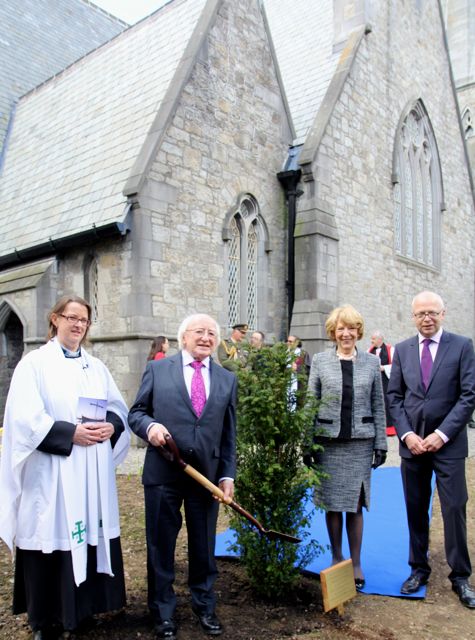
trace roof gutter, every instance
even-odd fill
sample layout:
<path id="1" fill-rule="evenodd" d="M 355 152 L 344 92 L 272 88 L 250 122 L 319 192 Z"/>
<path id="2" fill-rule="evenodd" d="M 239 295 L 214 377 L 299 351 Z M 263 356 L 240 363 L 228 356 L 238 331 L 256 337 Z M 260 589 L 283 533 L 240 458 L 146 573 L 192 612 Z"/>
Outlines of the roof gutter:
<path id="1" fill-rule="evenodd" d="M 128 223 L 129 211 L 122 222 L 114 222 L 101 226 L 94 226 L 84 231 L 61 238 L 53 239 L 51 238 L 47 241 L 37 245 L 23 249 L 17 250 L 16 248 L 10 253 L 0 257 L 0 268 L 4 268 L 29 262 L 36 259 L 47 257 L 60 252 L 78 247 L 83 247 L 88 244 L 104 239 L 123 236 L 130 231 L 130 227 Z"/>

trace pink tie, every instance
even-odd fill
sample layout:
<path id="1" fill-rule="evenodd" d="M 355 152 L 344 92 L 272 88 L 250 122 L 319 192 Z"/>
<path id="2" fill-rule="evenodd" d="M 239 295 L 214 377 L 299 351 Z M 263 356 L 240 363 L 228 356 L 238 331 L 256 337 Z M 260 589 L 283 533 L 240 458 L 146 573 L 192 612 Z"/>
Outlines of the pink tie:
<path id="1" fill-rule="evenodd" d="M 204 382 L 201 369 L 204 365 L 201 361 L 194 361 L 189 365 L 194 368 L 194 372 L 191 383 L 191 400 L 194 410 L 198 417 L 201 415 L 206 402 L 206 394 Z"/>

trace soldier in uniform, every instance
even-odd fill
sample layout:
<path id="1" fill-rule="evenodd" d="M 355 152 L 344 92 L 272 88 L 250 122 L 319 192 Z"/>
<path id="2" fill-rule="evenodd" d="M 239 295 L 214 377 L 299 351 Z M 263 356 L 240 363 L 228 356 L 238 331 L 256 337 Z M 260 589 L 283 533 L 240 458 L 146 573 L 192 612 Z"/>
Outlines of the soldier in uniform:
<path id="1" fill-rule="evenodd" d="M 244 323 L 239 323 L 232 327 L 232 332 L 229 338 L 221 340 L 217 353 L 220 364 L 225 368 L 233 372 L 240 368 L 244 367 L 246 364 L 248 352 L 242 348 L 241 342 L 245 339 L 248 329 L 248 325 Z"/>

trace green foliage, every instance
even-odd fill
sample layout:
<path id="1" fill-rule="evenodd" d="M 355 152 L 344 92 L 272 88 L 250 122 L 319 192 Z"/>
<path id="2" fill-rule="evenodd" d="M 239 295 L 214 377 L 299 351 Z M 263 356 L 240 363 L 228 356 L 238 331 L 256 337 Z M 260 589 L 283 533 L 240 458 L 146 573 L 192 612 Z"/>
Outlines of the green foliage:
<path id="1" fill-rule="evenodd" d="M 264 347 L 258 351 L 250 349 L 247 366 L 237 372 L 239 378 L 237 447 L 238 455 L 238 471 L 236 483 L 236 498 L 265 528 L 289 534 L 301 538 L 303 542 L 299 545 L 279 540 L 271 540 L 260 534 L 247 520 L 233 514 L 230 521 L 238 536 L 234 549 L 240 553 L 251 585 L 259 595 L 276 599 L 286 594 L 297 581 L 300 568 L 306 565 L 322 549 L 316 540 L 310 540 L 309 524 L 312 514 L 304 509 L 304 496 L 320 482 L 321 473 L 315 468 L 309 469 L 302 464 L 302 453 L 311 441 L 316 404 L 313 398 L 306 399 L 306 381 L 303 375 L 303 390 L 290 397 L 289 391 L 294 373 L 291 367 L 293 359 L 284 343 L 278 343 L 271 347 Z"/>

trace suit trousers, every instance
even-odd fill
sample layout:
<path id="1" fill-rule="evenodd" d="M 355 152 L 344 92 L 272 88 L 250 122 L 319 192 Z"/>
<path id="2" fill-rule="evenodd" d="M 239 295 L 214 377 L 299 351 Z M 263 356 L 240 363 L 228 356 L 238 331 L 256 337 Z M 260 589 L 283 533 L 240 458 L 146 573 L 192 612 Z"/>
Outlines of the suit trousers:
<path id="1" fill-rule="evenodd" d="M 468 578 L 471 574 L 471 566 L 467 543 L 466 518 L 466 505 L 468 498 L 465 475 L 465 458 L 450 459 L 437 457 L 433 454 L 422 454 L 424 455 L 401 459 L 401 471 L 406 505 L 410 539 L 409 562 L 413 573 L 428 577 L 431 570 L 428 560 L 429 542 L 429 513 L 432 490 L 432 473 L 436 474 L 436 482 L 443 520 L 446 559 L 451 569 L 449 578 L 453 583 Z"/>
<path id="2" fill-rule="evenodd" d="M 214 612 L 216 600 L 213 588 L 217 575 L 217 568 L 214 555 L 216 531 L 219 504 L 210 493 L 184 473 L 177 481 L 169 484 L 144 486 L 147 548 L 148 600 L 149 609 L 156 622 L 172 618 L 176 608 L 176 597 L 173 587 L 175 576 L 175 551 L 177 537 L 182 525 L 181 508 L 183 504 L 187 528 L 189 569 L 188 584 L 191 593 L 193 610 L 202 614 Z"/>

